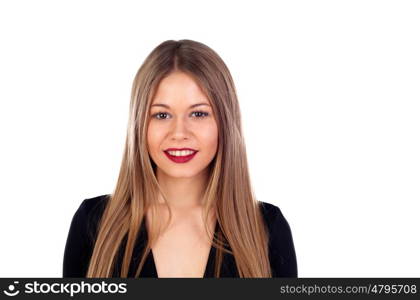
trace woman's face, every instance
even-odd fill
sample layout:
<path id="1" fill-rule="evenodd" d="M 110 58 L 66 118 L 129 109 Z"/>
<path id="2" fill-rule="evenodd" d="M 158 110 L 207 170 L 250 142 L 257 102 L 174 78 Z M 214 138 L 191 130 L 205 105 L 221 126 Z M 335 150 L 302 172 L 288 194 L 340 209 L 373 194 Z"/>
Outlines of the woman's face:
<path id="1" fill-rule="evenodd" d="M 212 108 L 208 99 L 197 84 L 192 77 L 183 72 L 175 71 L 163 79 L 159 84 L 152 102 L 150 112 L 147 136 L 147 140 L 150 156 L 157 166 L 158 171 L 164 172 L 167 176 L 179 178 L 188 178 L 193 177 L 205 171 L 217 152 L 218 140 L 218 130 L 214 114 Z M 179 149 L 186 148 L 194 149 L 195 154 L 192 159 L 186 162 L 175 162 L 170 158 L 169 153 L 164 153 L 171 148 Z M 180 161 L 189 153 L 181 152 L 176 152 L 171 154 L 181 155 L 173 159 Z"/>

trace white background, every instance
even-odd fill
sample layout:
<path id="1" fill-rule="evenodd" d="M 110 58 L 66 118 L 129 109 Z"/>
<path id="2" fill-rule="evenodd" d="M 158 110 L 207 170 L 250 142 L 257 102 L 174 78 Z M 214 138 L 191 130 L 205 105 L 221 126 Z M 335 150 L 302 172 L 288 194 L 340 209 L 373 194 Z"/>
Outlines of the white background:
<path id="1" fill-rule="evenodd" d="M 0 277 L 61 277 L 64 248 L 71 219 L 83 199 L 110 193 L 116 183 L 125 138 L 131 85 L 135 74 L 148 53 L 163 40 L 187 38 L 203 42 L 215 50 L 226 62 L 235 80 L 241 107 L 250 170 L 257 199 L 278 205 L 291 226 L 297 254 L 299 277 L 420 277 L 420 204 L 420 5 L 418 1 L 213 1 L 2 1 L 0 5 L 0 234 Z"/>

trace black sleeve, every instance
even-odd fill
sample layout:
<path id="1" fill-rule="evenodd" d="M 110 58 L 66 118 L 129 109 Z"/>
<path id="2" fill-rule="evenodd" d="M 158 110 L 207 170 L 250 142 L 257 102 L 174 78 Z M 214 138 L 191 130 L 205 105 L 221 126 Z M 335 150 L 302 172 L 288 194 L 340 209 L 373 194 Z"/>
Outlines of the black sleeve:
<path id="1" fill-rule="evenodd" d="M 290 227 L 287 221 L 277 206 L 273 206 L 272 219 L 270 226 L 270 260 L 272 268 L 272 277 L 284 277 L 297 278 L 298 274 L 297 267 L 297 263 L 293 239 Z"/>
<path id="2" fill-rule="evenodd" d="M 63 278 L 68 277 L 86 277 L 87 270 L 92 251 L 88 236 L 88 230 L 87 223 L 88 221 L 86 207 L 86 200 L 84 200 L 74 215 L 72 219 L 64 251 L 63 270 Z"/>

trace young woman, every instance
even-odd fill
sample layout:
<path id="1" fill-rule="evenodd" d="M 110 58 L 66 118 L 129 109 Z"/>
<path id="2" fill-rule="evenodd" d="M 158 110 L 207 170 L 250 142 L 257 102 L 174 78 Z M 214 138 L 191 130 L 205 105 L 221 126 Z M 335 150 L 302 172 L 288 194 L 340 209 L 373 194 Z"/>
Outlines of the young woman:
<path id="1" fill-rule="evenodd" d="M 126 143 L 117 184 L 112 194 L 84 200 L 73 217 L 64 251 L 63 277 L 241 277 L 245 278 L 270 277 L 297 277 L 297 265 L 292 235 L 288 223 L 277 206 L 256 200 L 251 185 L 241 124 L 240 110 L 231 73 L 217 53 L 204 44 L 190 40 L 168 40 L 157 46 L 148 56 L 136 74 L 132 88 Z"/>

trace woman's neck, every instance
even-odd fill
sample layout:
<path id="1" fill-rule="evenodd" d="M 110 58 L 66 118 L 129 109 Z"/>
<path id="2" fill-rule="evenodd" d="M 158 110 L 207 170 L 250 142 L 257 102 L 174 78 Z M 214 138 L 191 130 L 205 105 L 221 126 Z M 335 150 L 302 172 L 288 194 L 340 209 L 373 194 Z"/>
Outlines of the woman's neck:
<path id="1" fill-rule="evenodd" d="M 158 170 L 157 177 L 159 183 L 166 197 L 170 208 L 176 210 L 182 210 L 200 207 L 203 207 L 203 196 L 208 180 L 208 175 L 206 171 L 204 171 L 194 177 L 186 178 L 174 178 Z M 164 201 L 162 196 L 160 194 L 159 203 L 163 203 Z"/>

